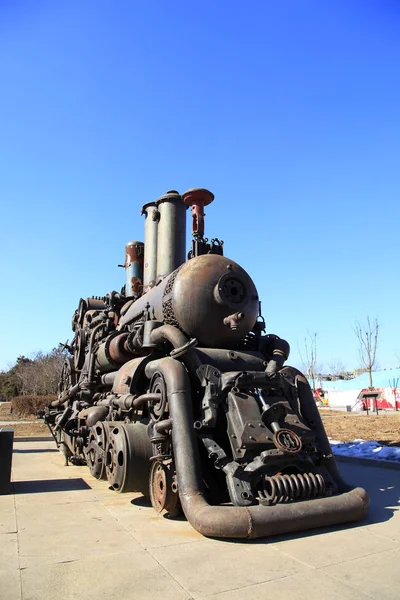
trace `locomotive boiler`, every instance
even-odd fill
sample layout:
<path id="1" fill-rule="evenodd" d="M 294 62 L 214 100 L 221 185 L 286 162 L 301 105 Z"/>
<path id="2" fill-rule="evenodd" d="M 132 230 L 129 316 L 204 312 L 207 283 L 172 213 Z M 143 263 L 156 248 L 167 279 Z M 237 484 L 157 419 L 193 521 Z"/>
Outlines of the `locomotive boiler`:
<path id="1" fill-rule="evenodd" d="M 237 263 L 224 256 L 222 240 L 204 238 L 204 208 L 215 199 L 211 191 L 195 188 L 181 195 L 173 190 L 142 207 L 145 224 L 144 243 L 132 241 L 125 246 L 125 284 L 121 291 L 80 300 L 72 319 L 73 343 L 65 345 L 72 357 L 66 359 L 59 384 L 58 398 L 46 409 L 44 417 L 66 461 L 87 465 L 93 477 L 106 480 L 115 492 L 141 492 L 158 512 L 167 511 L 172 517 L 182 511 L 194 528 L 206 536 L 252 538 L 358 520 L 365 515 L 369 501 L 365 490 L 348 486 L 341 478 L 307 379 L 299 370 L 285 365 L 290 350 L 288 342 L 266 331 L 257 289 L 249 274 Z M 191 208 L 193 237 L 190 250 L 186 255 L 186 209 Z"/>

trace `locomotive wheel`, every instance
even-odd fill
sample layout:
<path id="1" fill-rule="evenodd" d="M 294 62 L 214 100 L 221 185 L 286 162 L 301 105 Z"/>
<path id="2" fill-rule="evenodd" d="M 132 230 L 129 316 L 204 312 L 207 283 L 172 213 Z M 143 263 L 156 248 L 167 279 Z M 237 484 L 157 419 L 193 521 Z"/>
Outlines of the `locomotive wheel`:
<path id="1" fill-rule="evenodd" d="M 109 432 L 109 422 L 97 422 L 91 429 L 88 439 L 88 444 L 84 449 L 84 453 L 91 475 L 97 479 L 107 479 L 106 474 L 106 468 L 105 459 L 108 442 Z"/>
<path id="2" fill-rule="evenodd" d="M 126 492 L 139 491 L 145 496 L 149 495 L 148 483 L 149 479 L 150 459 L 152 455 L 152 447 L 147 434 L 147 423 L 143 422 L 128 424 L 118 422 L 110 423 L 110 432 L 107 446 L 106 459 L 106 475 L 111 487 L 116 491 L 121 492 Z"/>
<path id="3" fill-rule="evenodd" d="M 180 503 L 173 472 L 172 463 L 166 464 L 158 461 L 154 461 L 150 473 L 150 498 L 152 506 L 157 513 L 161 513 L 164 509 L 173 517 L 180 515 Z"/>

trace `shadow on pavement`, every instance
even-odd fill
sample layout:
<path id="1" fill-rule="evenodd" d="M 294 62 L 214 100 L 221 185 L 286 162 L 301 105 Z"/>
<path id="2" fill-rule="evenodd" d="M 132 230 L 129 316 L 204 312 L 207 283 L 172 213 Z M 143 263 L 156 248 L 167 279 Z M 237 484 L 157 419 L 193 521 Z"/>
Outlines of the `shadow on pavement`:
<path id="1" fill-rule="evenodd" d="M 131 500 L 131 504 L 141 507 L 151 507 L 151 504 L 150 499 L 144 496 L 140 496 Z"/>
<path id="2" fill-rule="evenodd" d="M 14 494 L 35 493 L 54 492 L 67 491 L 86 490 L 91 488 L 82 478 L 74 478 L 70 479 L 39 480 L 12 482 L 12 491 Z"/>

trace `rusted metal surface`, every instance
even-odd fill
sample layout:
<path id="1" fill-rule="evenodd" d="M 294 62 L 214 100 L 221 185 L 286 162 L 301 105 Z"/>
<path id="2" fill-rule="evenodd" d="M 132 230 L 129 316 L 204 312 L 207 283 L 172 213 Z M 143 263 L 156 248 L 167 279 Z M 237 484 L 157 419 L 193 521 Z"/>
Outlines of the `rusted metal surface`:
<path id="1" fill-rule="evenodd" d="M 186 227 L 186 207 L 182 201 L 181 197 L 176 191 L 172 190 L 159 198 L 156 203 L 159 214 L 158 232 L 157 253 L 157 282 L 169 275 L 185 261 Z"/>
<path id="2" fill-rule="evenodd" d="M 204 207 L 210 204 L 214 199 L 214 194 L 203 188 L 193 188 L 182 194 L 182 199 L 186 206 L 191 207 L 192 217 L 192 233 L 194 237 L 204 237 Z"/>
<path id="3" fill-rule="evenodd" d="M 139 296 L 142 290 L 143 282 L 144 249 L 144 243 L 136 241 L 131 241 L 126 244 L 125 249 L 125 263 L 124 265 L 126 274 L 125 293 L 126 297 L 133 297 L 135 298 Z"/>
<path id="4" fill-rule="evenodd" d="M 177 450 L 175 454 L 179 493 L 184 513 L 194 528 L 204 535 L 215 537 L 260 537 L 285 532 L 296 531 L 330 525 L 334 523 L 358 520 L 364 516 L 368 507 L 368 498 L 366 492 L 359 488 L 335 497 L 317 499 L 295 504 L 269 506 L 235 507 L 209 506 L 204 496 L 204 487 L 200 471 L 200 460 L 192 424 L 193 418 L 190 397 L 186 392 L 190 386 L 186 372 L 181 365 L 172 359 L 166 358 L 147 366 L 146 371 L 150 375 L 157 369 L 162 370 L 167 380 L 169 406 L 174 425 L 172 431 L 174 446 Z"/>
<path id="5" fill-rule="evenodd" d="M 195 337 L 200 345 L 213 348 L 233 348 L 253 326 L 257 318 L 259 307 L 259 300 L 257 291 L 253 282 L 247 273 L 236 263 L 223 256 L 211 254 L 197 257 L 185 263 L 178 273 L 174 283 L 172 294 L 172 304 L 175 317 L 181 329 L 191 337 Z M 243 317 L 240 322 L 240 329 L 231 329 L 224 324 L 224 319 L 230 316 L 233 311 L 243 313 Z M 230 295 L 227 291 L 227 282 L 236 282 L 236 288 L 229 284 Z M 232 293 L 233 288 L 238 294 Z"/>
<path id="6" fill-rule="evenodd" d="M 65 363 L 60 379 L 58 399 L 45 410 L 46 421 L 67 462 L 86 463 L 95 478 L 107 478 L 113 491 L 139 491 L 150 499 L 157 512 L 167 511 L 172 517 L 182 509 L 193 527 L 206 536 L 252 538 L 308 529 L 362 519 L 369 505 L 365 490 L 352 488 L 341 478 L 307 379 L 298 370 L 283 365 L 291 352 L 288 342 L 273 334 L 267 334 L 256 287 L 246 270 L 222 254 L 222 241 L 204 239 L 204 208 L 214 197 L 205 189 L 192 189 L 181 196 L 173 190 L 142 208 L 145 215 L 145 247 L 138 241 L 126 245 L 126 283 L 121 292 L 111 291 L 104 296 L 81 299 L 71 321 L 75 339 L 65 346 L 74 355 Z M 185 262 L 185 212 L 188 205 L 192 207 L 194 240 Z"/>
<path id="7" fill-rule="evenodd" d="M 165 463 L 158 461 L 154 461 L 150 473 L 150 499 L 153 507 L 158 514 L 165 510 L 171 516 L 177 516 L 180 511 L 180 505 L 179 496 L 177 492 L 177 486 L 175 482 L 175 476 L 173 472 L 172 462 Z"/>
<path id="8" fill-rule="evenodd" d="M 134 380 L 138 370 L 146 359 L 142 357 L 140 358 L 132 359 L 126 363 L 119 369 L 115 378 L 114 379 L 113 387 L 112 391 L 117 394 L 126 394 L 130 393 L 131 385 Z"/>

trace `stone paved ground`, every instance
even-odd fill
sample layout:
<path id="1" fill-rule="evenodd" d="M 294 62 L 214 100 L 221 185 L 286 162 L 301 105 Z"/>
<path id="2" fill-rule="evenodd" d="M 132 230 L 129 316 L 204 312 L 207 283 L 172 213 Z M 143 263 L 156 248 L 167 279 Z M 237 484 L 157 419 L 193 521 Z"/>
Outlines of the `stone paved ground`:
<path id="1" fill-rule="evenodd" d="M 94 599 L 109 598 L 144 600 L 180 600 L 205 597 L 209 600 L 278 600 L 292 597 L 297 600 L 330 599 L 350 600 L 368 598 L 397 600 L 400 596 L 400 522 L 399 503 L 400 475 L 398 471 L 345 464 L 339 465 L 347 481 L 367 488 L 371 498 L 371 507 L 368 519 L 360 525 L 246 542 L 221 541 L 206 539 L 193 530 L 185 520 L 168 520 L 143 503 L 140 495 L 128 494 L 118 495 L 108 490 L 107 483 L 93 479 L 85 467 L 63 466 L 63 459 L 51 442 L 31 441 L 14 443 L 13 470 L 14 494 L 0 497 L 0 600 Z"/>

